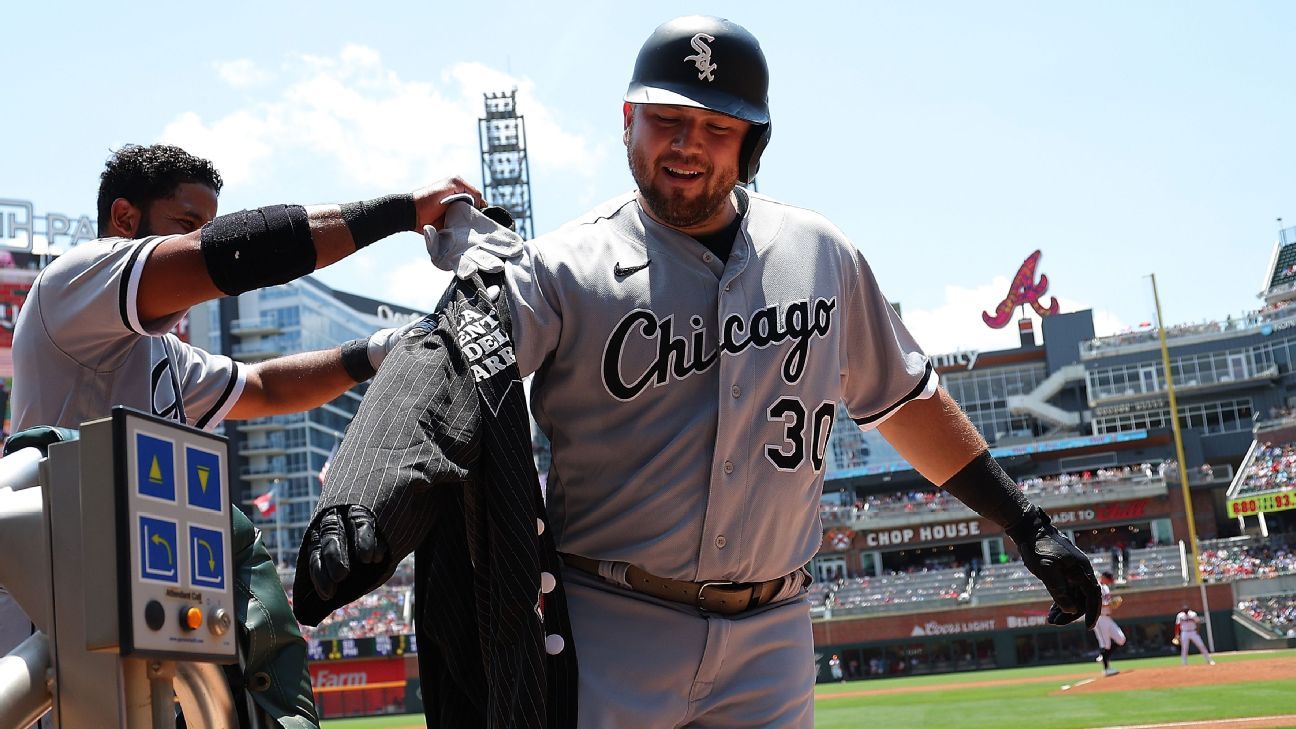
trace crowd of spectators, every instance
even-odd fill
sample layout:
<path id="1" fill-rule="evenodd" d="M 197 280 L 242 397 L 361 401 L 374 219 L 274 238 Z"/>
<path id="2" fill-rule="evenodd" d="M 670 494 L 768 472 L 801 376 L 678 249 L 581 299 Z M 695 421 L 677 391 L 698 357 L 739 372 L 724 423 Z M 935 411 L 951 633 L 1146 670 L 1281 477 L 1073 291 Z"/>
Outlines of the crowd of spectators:
<path id="1" fill-rule="evenodd" d="M 1251 329 L 1276 320 L 1286 318 L 1296 312 L 1292 307 L 1296 300 L 1288 300 L 1269 305 L 1235 318 L 1230 315 L 1225 320 L 1207 321 L 1174 325 L 1165 328 L 1167 338 L 1240 331 Z M 1111 348 L 1133 344 L 1157 341 L 1159 337 L 1157 328 L 1148 323 L 1146 326 L 1092 339 L 1084 345 L 1087 351 L 1095 352 L 1105 348 Z"/>
<path id="2" fill-rule="evenodd" d="M 1258 446 L 1250 462 L 1244 470 L 1241 485 L 1238 490 L 1237 494 L 1252 493 L 1276 490 L 1290 490 L 1294 489 L 1293 478 L 1296 473 L 1296 444 L 1287 443 L 1277 444 L 1266 441 Z"/>
<path id="3" fill-rule="evenodd" d="M 1097 469 L 1021 480 L 1017 484 L 1028 497 L 1035 498 L 1042 496 L 1092 495 L 1101 493 L 1102 489 L 1118 482 L 1175 477 L 1175 464 L 1166 462 L 1157 464 L 1147 463 L 1139 465 Z M 941 489 L 913 489 L 889 494 L 871 494 L 855 500 L 852 505 L 821 503 L 821 516 L 826 523 L 846 523 L 876 515 L 939 512 L 962 508 L 959 502 Z M 1213 469 L 1207 464 L 1202 466 L 1202 476 L 1213 477 Z"/>
<path id="4" fill-rule="evenodd" d="M 308 640 L 326 640 L 373 637 L 383 635 L 401 635 L 413 633 L 411 604 L 412 589 L 407 586 L 393 586 L 389 584 L 360 598 L 332 613 L 316 627 L 302 626 L 303 636 Z"/>
<path id="5" fill-rule="evenodd" d="M 955 601 L 966 598 L 969 579 L 967 569 L 963 567 L 932 569 L 915 567 L 907 571 L 893 571 L 888 576 L 841 578 L 824 583 L 813 583 L 810 589 L 809 599 L 816 612 L 831 615 L 833 611 L 906 605 L 919 602 L 938 601 Z"/>
<path id="6" fill-rule="evenodd" d="M 1280 634 L 1290 638 L 1296 637 L 1296 596 L 1290 595 L 1262 597 L 1238 602 L 1237 609 L 1241 611 Z"/>
<path id="7" fill-rule="evenodd" d="M 1255 577 L 1264 578 L 1296 573 L 1296 545 L 1285 540 L 1273 540 L 1268 543 L 1226 546 L 1222 545 L 1216 546 L 1203 542 L 1199 566 L 1203 579 L 1210 581 L 1225 581 Z"/>

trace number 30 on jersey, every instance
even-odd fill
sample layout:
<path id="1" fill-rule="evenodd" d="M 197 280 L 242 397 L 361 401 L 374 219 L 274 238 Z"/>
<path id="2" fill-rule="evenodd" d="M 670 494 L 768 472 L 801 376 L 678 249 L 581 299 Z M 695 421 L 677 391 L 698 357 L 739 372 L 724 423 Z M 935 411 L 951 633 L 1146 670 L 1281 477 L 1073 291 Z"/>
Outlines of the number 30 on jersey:
<path id="1" fill-rule="evenodd" d="M 823 401 L 812 413 L 808 413 L 806 405 L 797 397 L 784 396 L 775 401 L 768 409 L 768 420 L 784 423 L 784 443 L 776 445 L 767 445 L 765 449 L 766 458 L 781 472 L 796 472 L 809 457 L 813 471 L 818 472 L 823 468 L 829 436 L 834 420 L 836 402 Z"/>

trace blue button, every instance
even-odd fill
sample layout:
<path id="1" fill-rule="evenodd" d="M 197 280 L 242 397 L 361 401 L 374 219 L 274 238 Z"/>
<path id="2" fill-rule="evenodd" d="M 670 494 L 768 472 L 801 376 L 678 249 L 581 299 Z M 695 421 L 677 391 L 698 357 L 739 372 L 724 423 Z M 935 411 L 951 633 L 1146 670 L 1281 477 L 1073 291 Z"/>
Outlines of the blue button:
<path id="1" fill-rule="evenodd" d="M 176 502 L 175 469 L 175 450 L 172 442 L 137 432 L 135 436 L 135 446 L 137 462 L 137 490 L 139 494 L 171 502 Z"/>
<path id="2" fill-rule="evenodd" d="M 224 501 L 222 490 L 222 460 L 219 454 L 191 447 L 185 447 L 185 455 L 188 504 L 193 507 L 220 512 Z"/>
<path id="3" fill-rule="evenodd" d="M 175 584 L 179 582 L 177 564 L 177 524 L 173 521 L 161 518 L 138 515 L 139 525 L 138 531 L 139 535 L 140 574 L 142 579 Z"/>
<path id="4" fill-rule="evenodd" d="M 191 566 L 191 583 L 196 586 L 202 586 L 222 591 L 225 587 L 224 556 L 224 535 L 221 531 L 193 525 L 189 525 L 189 550 Z"/>

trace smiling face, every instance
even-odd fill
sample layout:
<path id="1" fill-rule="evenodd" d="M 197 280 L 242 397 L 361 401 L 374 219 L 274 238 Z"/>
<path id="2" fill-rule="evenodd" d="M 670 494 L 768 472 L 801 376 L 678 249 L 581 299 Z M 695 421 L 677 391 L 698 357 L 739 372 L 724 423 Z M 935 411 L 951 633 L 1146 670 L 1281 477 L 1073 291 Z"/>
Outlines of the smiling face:
<path id="1" fill-rule="evenodd" d="M 720 230 L 731 221 L 736 211 L 728 198 L 738 181 L 738 157 L 750 124 L 729 116 L 699 108 L 666 105 L 626 104 L 624 110 L 625 131 L 624 136 L 631 171 L 639 190 L 641 201 L 649 215 L 659 222 L 689 234 L 704 234 Z"/>

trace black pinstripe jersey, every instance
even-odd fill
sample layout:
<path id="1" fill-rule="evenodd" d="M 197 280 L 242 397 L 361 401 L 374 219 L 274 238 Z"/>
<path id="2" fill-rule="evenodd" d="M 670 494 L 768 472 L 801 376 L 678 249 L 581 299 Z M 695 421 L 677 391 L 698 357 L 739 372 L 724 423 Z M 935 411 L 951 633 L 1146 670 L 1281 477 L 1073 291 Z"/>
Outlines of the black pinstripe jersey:
<path id="1" fill-rule="evenodd" d="M 301 621 L 315 626 L 329 612 L 386 582 L 403 556 L 415 553 L 417 630 L 425 712 L 429 727 L 576 727 L 576 658 L 551 530 L 538 528 L 546 514 L 533 461 L 525 399 L 509 336 L 508 306 L 489 300 L 480 277 L 469 281 L 456 280 L 433 314 L 396 346 L 374 379 L 331 464 L 313 523 L 298 558 L 294 608 Z M 313 531 L 323 510 L 343 504 L 363 504 L 373 509 L 389 549 L 389 560 L 381 566 L 357 565 L 332 600 L 321 601 L 309 578 L 308 558 Z M 554 656 L 546 654 L 546 637 L 560 634 L 566 646 Z M 558 580 L 551 592 L 543 594 L 541 572 L 548 572 Z"/>

